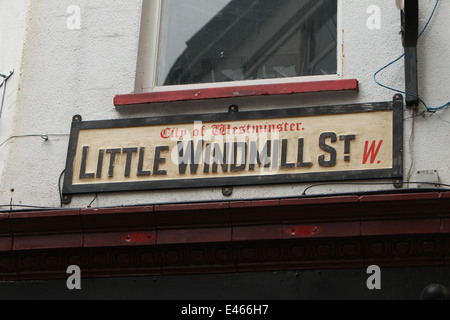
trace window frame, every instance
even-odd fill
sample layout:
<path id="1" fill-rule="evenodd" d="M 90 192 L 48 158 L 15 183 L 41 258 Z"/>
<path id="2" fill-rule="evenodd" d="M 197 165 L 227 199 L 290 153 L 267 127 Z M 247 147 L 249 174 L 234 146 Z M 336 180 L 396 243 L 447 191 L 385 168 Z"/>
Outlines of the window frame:
<path id="1" fill-rule="evenodd" d="M 359 90 L 357 79 L 343 79 L 343 30 L 342 12 L 343 0 L 338 0 L 337 25 L 337 74 L 293 77 L 287 78 L 263 79 L 223 82 L 190 84 L 157 86 L 157 80 L 159 37 L 161 29 L 162 7 L 163 0 L 144 0 L 143 2 L 138 56 L 136 68 L 135 90 L 133 94 L 115 96 L 115 105 L 120 106 L 134 104 L 143 104 L 157 102 L 168 102 L 184 100 L 193 100 L 262 95 L 286 94 L 310 92 Z"/>

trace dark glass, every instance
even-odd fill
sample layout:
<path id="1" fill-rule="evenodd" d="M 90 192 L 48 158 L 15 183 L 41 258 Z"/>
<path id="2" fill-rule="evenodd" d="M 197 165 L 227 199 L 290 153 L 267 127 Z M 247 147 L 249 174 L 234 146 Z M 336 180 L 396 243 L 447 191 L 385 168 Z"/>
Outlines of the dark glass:
<path id="1" fill-rule="evenodd" d="M 202 6 L 202 0 L 164 0 L 163 9 L 158 80 L 158 85 L 171 85 L 282 78 L 304 76 L 337 74 L 337 0 L 244 0 L 218 1 L 215 8 Z"/>

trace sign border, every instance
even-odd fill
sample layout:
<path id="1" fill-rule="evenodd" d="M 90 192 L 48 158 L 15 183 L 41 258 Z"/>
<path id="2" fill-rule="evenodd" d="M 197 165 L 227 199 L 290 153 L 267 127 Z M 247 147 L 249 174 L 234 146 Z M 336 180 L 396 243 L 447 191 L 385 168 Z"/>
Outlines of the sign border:
<path id="1" fill-rule="evenodd" d="M 230 107 L 230 113 L 219 113 L 197 114 L 109 120 L 89 121 L 82 121 L 81 115 L 75 115 L 72 122 L 62 194 L 63 203 L 70 203 L 72 195 L 77 194 L 134 191 L 142 191 L 212 187 L 230 187 L 239 186 L 319 182 L 360 180 L 369 179 L 394 179 L 394 185 L 401 186 L 403 175 L 403 108 L 404 104 L 402 95 L 396 94 L 391 102 L 379 102 L 373 103 L 306 107 L 287 109 L 278 109 L 243 112 L 238 112 L 236 106 Z M 72 185 L 74 159 L 80 130 L 93 129 L 120 128 L 159 125 L 172 125 L 199 121 L 206 122 L 215 122 L 272 118 L 283 118 L 300 116 L 326 115 L 382 111 L 393 110 L 393 167 L 389 169 L 361 170 L 310 173 L 282 174 L 271 175 L 217 178 L 183 179 L 160 181 L 127 182 L 94 184 Z"/>

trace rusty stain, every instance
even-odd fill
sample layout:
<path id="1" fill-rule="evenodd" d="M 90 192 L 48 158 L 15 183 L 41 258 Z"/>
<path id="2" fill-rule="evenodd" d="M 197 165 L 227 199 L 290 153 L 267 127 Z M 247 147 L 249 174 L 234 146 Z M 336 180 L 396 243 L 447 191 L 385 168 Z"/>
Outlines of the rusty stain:
<path id="1" fill-rule="evenodd" d="M 322 232 L 322 228 L 317 226 L 295 226 L 288 228 L 286 231 L 286 233 L 292 236 L 300 236 L 298 237 L 305 236 L 313 236 L 318 234 Z"/>
<path id="2" fill-rule="evenodd" d="M 124 235 L 121 239 L 126 242 L 133 243 L 143 243 L 153 241 L 155 238 L 156 237 L 154 233 L 149 233 L 136 232 L 132 233 L 129 233 Z"/>
<path id="3" fill-rule="evenodd" d="M 344 45 L 345 46 L 344 42 L 345 36 L 345 31 L 346 30 L 342 29 L 342 54 L 341 52 L 342 56 L 342 64 L 341 69 L 342 67 L 341 74 L 342 79 L 344 76 L 345 59 L 345 52 L 344 47 L 345 49 Z"/>

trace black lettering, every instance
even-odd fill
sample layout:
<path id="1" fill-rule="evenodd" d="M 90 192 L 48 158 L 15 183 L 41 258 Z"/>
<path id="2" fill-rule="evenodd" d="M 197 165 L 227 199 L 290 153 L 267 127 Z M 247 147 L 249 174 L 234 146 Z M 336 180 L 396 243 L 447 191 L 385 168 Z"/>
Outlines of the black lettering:
<path id="1" fill-rule="evenodd" d="M 273 142 L 273 146 L 272 163 L 272 169 L 276 169 L 278 168 L 278 164 L 279 146 L 279 140 L 274 140 Z"/>
<path id="2" fill-rule="evenodd" d="M 331 139 L 332 144 L 333 143 L 337 141 L 337 136 L 335 133 L 331 132 L 325 132 L 327 133 L 322 133 L 319 139 L 319 145 L 321 149 L 329 153 L 330 153 L 330 160 L 325 160 L 325 155 L 321 155 L 319 158 L 319 165 L 323 167 L 332 167 L 336 165 L 337 154 L 335 149 L 332 147 L 326 144 L 326 139 Z"/>
<path id="3" fill-rule="evenodd" d="M 155 150 L 155 156 L 153 172 L 154 175 L 167 175 L 167 171 L 165 170 L 159 170 L 159 166 L 160 164 L 164 164 L 166 159 L 161 157 L 161 152 L 165 151 L 169 151 L 169 147 L 167 146 L 164 146 L 160 147 L 156 147 Z"/>
<path id="4" fill-rule="evenodd" d="M 131 166 L 132 157 L 133 153 L 137 152 L 138 149 L 136 148 L 124 148 L 122 152 L 127 154 L 126 160 L 125 173 L 125 177 L 129 177 L 130 176 Z"/>
<path id="5" fill-rule="evenodd" d="M 287 163 L 287 153 L 288 141 L 289 140 L 285 139 L 283 140 L 282 141 L 281 161 L 281 168 L 285 169 L 290 168 L 294 168 L 296 164 L 292 163 Z"/>
<path id="6" fill-rule="evenodd" d="M 88 146 L 84 146 L 83 149 L 81 166 L 80 171 L 80 179 L 90 179 L 94 178 L 94 173 L 86 173 L 86 165 L 89 148 Z"/>
<path id="7" fill-rule="evenodd" d="M 246 168 L 246 163 L 248 148 L 247 144 L 244 142 L 236 142 L 234 143 L 233 152 L 233 162 L 230 167 L 230 171 L 233 172 L 242 171 Z M 237 164 L 237 158 L 238 148 L 242 148 L 240 165 L 238 167 Z"/>
<path id="8" fill-rule="evenodd" d="M 96 177 L 100 179 L 102 175 L 103 164 L 104 154 L 104 150 L 100 148 L 98 157 L 97 172 Z"/>
<path id="9" fill-rule="evenodd" d="M 300 138 L 298 141 L 298 152 L 297 167 L 302 168 L 306 168 L 311 167 L 314 165 L 310 162 L 304 162 L 304 138 Z"/>
<path id="10" fill-rule="evenodd" d="M 139 156 L 138 168 L 137 172 L 137 176 L 149 176 L 151 175 L 151 171 L 150 170 L 146 171 L 143 170 L 144 161 L 145 151 L 145 147 L 141 147 L 140 149 Z"/>
<path id="11" fill-rule="evenodd" d="M 114 171 L 116 155 L 117 153 L 121 153 L 121 149 L 109 149 L 105 151 L 109 154 L 110 154 L 110 162 L 108 174 L 108 177 L 112 178 L 114 175 Z"/>
<path id="12" fill-rule="evenodd" d="M 194 150 L 194 141 L 189 141 L 185 152 L 184 153 L 183 142 L 181 141 L 178 142 L 179 162 L 179 174 L 186 174 L 187 165 L 190 161 L 190 166 L 191 174 L 196 174 L 201 160 L 202 151 L 204 142 L 203 140 L 198 141 L 196 150 Z"/>
<path id="13" fill-rule="evenodd" d="M 350 149 L 352 140 L 355 140 L 356 136 L 357 135 L 346 135 L 344 136 L 340 136 L 340 140 L 343 141 L 345 141 L 345 148 L 344 152 L 346 156 L 344 156 L 344 161 L 349 162 L 350 160 L 350 155 L 351 151 Z"/>
<path id="14" fill-rule="evenodd" d="M 271 140 L 267 141 L 261 153 L 258 152 L 257 148 L 257 144 L 254 140 L 250 144 L 249 168 L 250 171 L 254 170 L 256 162 L 260 167 L 264 162 L 264 168 L 269 168 L 270 166 L 271 143 Z"/>
<path id="15" fill-rule="evenodd" d="M 205 147 L 205 160 L 204 169 L 204 173 L 209 173 L 210 164 L 211 152 L 211 144 L 207 143 Z"/>
<path id="16" fill-rule="evenodd" d="M 229 146 L 228 148 L 229 143 L 224 143 L 224 150 L 222 154 L 222 152 L 219 145 L 218 144 L 214 144 L 213 158 L 212 171 L 213 173 L 217 173 L 218 169 L 218 164 L 222 164 L 221 165 L 223 172 L 228 172 L 228 152 Z"/>

